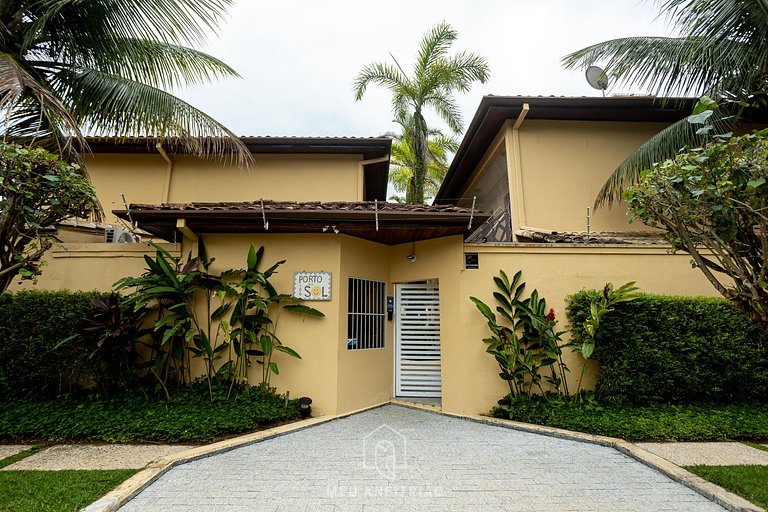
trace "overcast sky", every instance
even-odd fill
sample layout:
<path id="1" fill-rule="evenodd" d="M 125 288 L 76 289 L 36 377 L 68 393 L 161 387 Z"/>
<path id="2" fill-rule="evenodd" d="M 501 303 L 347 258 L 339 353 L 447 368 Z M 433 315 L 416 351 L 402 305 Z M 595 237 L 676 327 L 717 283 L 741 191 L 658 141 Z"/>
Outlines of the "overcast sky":
<path id="1" fill-rule="evenodd" d="M 232 65 L 243 78 L 226 80 L 178 93 L 185 99 L 217 118 L 239 135 L 308 136 L 378 136 L 397 127 L 391 122 L 390 95 L 384 90 L 372 85 L 361 102 L 353 100 L 352 84 L 361 67 L 373 61 L 389 61 L 391 52 L 409 73 L 424 32 L 443 19 L 460 32 L 454 51 L 468 50 L 487 57 L 490 65 L 491 80 L 458 97 L 466 126 L 471 119 L 483 95 L 539 95 L 600 96 L 600 91 L 590 88 L 581 71 L 565 71 L 560 64 L 560 58 L 567 53 L 603 40 L 634 35 L 664 35 L 670 32 L 666 18 L 658 18 L 657 3 L 650 0 L 469 0 L 405 0 L 373 2 L 364 0 L 276 1 L 239 0 L 229 13 L 218 37 L 212 37 L 204 50 Z M 611 85 L 608 94 L 629 92 L 628 88 Z M 436 116 L 427 114 L 428 123 Z"/>

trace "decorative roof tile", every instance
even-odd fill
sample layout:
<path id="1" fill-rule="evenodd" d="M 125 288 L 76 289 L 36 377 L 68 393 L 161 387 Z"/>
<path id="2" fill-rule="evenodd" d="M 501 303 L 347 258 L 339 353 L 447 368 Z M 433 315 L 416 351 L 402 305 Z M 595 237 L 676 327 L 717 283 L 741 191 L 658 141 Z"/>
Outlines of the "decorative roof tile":
<path id="1" fill-rule="evenodd" d="M 406 213 L 410 212 L 472 214 L 471 208 L 460 207 L 451 205 L 431 205 L 395 203 L 368 201 L 352 202 L 343 201 L 323 202 L 316 201 L 306 202 L 299 202 L 264 200 L 265 201 L 235 202 L 203 202 L 154 204 L 132 204 L 128 207 L 132 210 L 156 211 L 261 211 L 263 206 L 263 211 L 332 211 L 339 212 L 343 211 L 392 212 L 399 212 Z M 474 213 L 480 213 L 476 209 Z"/>

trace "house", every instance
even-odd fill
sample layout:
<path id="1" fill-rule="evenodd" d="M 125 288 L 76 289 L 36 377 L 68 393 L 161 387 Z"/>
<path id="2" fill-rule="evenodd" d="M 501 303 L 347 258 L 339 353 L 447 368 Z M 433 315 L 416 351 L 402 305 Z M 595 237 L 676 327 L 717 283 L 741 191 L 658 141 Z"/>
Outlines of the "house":
<path id="1" fill-rule="evenodd" d="M 492 303 L 493 275 L 521 270 L 530 290 L 537 287 L 564 326 L 566 296 L 581 289 L 635 280 L 644 291 L 692 295 L 715 295 L 685 255 L 670 255 L 658 235 L 641 226 L 628 224 L 623 208 L 587 213 L 597 192 L 614 168 L 647 138 L 691 111 L 687 103 L 664 104 L 651 98 L 563 98 L 487 96 L 482 100 L 432 207 L 385 203 L 390 140 L 382 138 L 243 138 L 256 163 L 249 171 L 142 143 L 94 142 L 86 164 L 105 210 L 164 243 L 176 256 L 195 252 L 201 238 L 209 255 L 216 258 L 213 271 L 243 266 L 249 244 L 264 245 L 266 261 L 288 260 L 273 281 L 280 291 L 293 291 L 296 279 L 323 278 L 331 291 L 310 304 L 326 315 L 322 320 L 299 318 L 281 322 L 280 337 L 303 356 L 301 360 L 285 358 L 271 384 L 293 396 L 311 395 L 315 413 L 335 414 L 386 401 L 394 396 L 440 399 L 443 410 L 460 413 L 484 413 L 506 392 L 494 360 L 484 352 L 485 322 L 469 299 L 470 294 Z M 38 287 L 105 290 L 120 277 L 142 273 L 143 255 L 152 251 L 144 244 L 85 243 L 81 235 L 51 252 Z M 578 368 L 578 358 L 570 358 L 572 368 Z"/>

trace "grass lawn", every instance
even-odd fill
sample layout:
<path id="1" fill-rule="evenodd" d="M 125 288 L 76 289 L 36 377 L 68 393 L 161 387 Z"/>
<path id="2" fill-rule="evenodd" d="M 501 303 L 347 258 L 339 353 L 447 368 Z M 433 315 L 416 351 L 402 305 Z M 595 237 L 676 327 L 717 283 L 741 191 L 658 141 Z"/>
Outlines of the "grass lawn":
<path id="1" fill-rule="evenodd" d="M 60 471 L 0 471 L 0 510 L 7 512 L 55 512 L 62 511 L 71 512 L 79 510 L 93 502 L 139 470 L 102 470 L 94 471 L 82 470 Z M 26 450 L 13 456 L 0 460 L 0 468 L 10 465 L 41 450 L 40 446 L 33 446 Z"/>
<path id="2" fill-rule="evenodd" d="M 95 501 L 107 492 L 134 474 L 137 470 L 70 470 L 66 471 L 0 471 L 0 510 L 10 512 L 70 512 L 77 511 Z"/>
<path id="3" fill-rule="evenodd" d="M 686 469 L 730 491 L 743 497 L 751 502 L 764 508 L 768 507 L 768 466 L 744 465 L 737 466 L 691 466 Z"/>

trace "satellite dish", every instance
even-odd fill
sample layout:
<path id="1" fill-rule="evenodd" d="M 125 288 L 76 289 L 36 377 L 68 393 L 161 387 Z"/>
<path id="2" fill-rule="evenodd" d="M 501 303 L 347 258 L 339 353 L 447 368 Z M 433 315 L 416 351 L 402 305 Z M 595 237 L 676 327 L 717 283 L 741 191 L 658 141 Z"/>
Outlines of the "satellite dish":
<path id="1" fill-rule="evenodd" d="M 605 96 L 605 91 L 608 85 L 608 77 L 604 70 L 597 66 L 590 66 L 586 71 L 586 78 L 590 86 L 603 91 L 603 96 Z"/>

